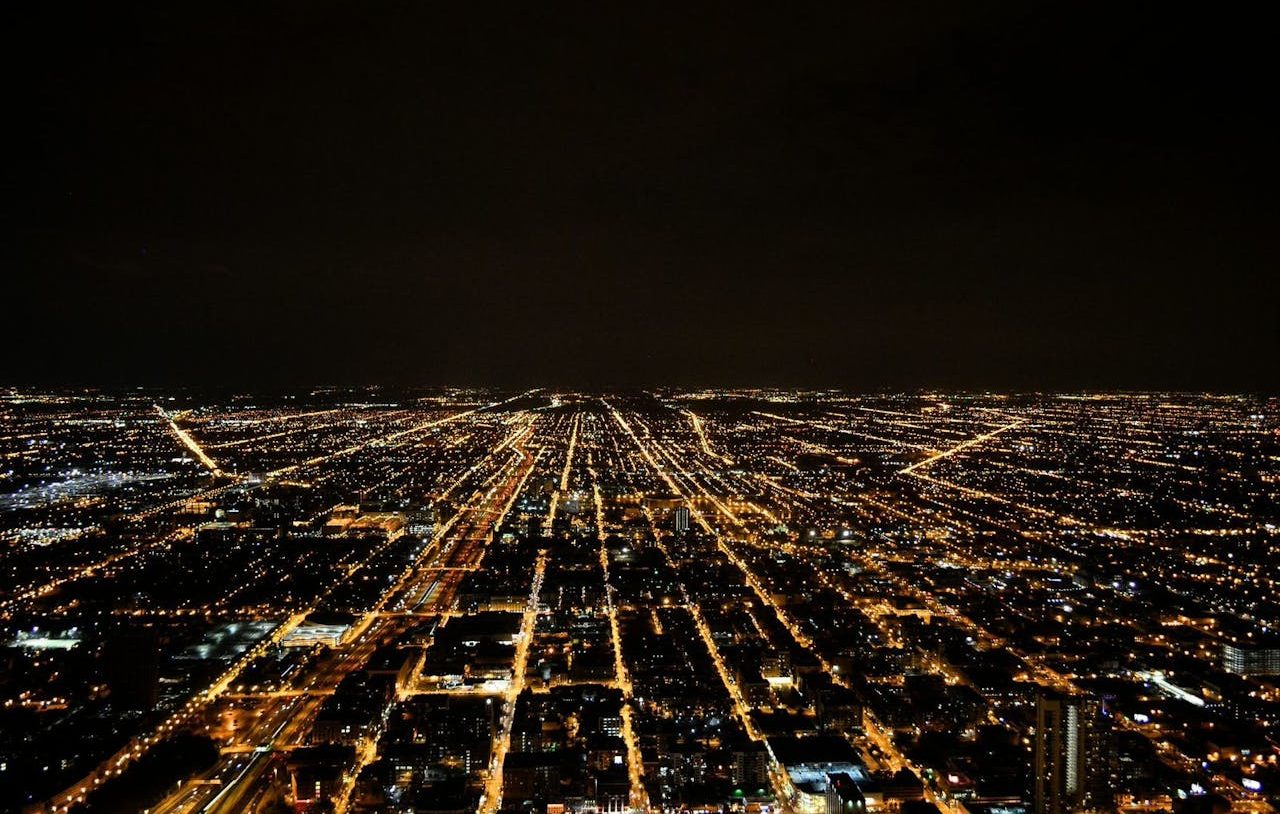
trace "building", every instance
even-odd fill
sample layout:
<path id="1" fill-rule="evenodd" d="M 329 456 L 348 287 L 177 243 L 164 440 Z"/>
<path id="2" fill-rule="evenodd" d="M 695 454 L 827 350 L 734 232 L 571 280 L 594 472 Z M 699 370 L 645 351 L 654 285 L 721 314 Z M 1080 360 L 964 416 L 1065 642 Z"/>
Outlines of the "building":
<path id="1" fill-rule="evenodd" d="M 320 644 L 336 647 L 350 640 L 353 636 L 358 619 L 352 614 L 335 613 L 314 613 L 308 616 L 284 637 L 281 644 L 287 647 L 302 647 L 309 648 Z"/>
<path id="2" fill-rule="evenodd" d="M 864 814 L 867 808 L 865 798 L 861 790 L 848 773 L 829 773 L 829 781 L 826 794 L 826 814 Z"/>
<path id="3" fill-rule="evenodd" d="M 290 792 L 295 802 L 294 807 L 297 812 L 306 812 L 318 807 L 339 794 L 348 776 L 349 770 L 355 765 L 356 753 L 354 747 L 337 745 L 323 745 L 297 749 L 289 754 L 286 764 L 290 777 Z"/>
<path id="4" fill-rule="evenodd" d="M 819 735 L 807 737 L 785 736 L 767 738 L 766 744 L 775 761 L 781 765 L 786 781 L 788 801 L 793 809 L 800 814 L 825 814 L 828 810 L 828 790 L 833 776 L 843 776 L 858 786 L 865 805 L 879 805 L 884 799 L 877 789 L 873 795 L 868 789 L 872 780 L 866 769 L 859 761 L 859 756 L 847 739 L 840 735 Z"/>
<path id="5" fill-rule="evenodd" d="M 814 708 L 820 728 L 824 731 L 845 732 L 861 732 L 863 723 L 863 707 L 860 699 L 854 691 L 841 685 L 831 684 L 814 693 Z"/>
<path id="6" fill-rule="evenodd" d="M 736 787 L 746 789 L 763 789 L 768 787 L 769 756 L 765 746 L 761 742 L 745 741 L 734 746 L 733 750 L 732 781 Z"/>
<path id="7" fill-rule="evenodd" d="M 1224 670 L 1238 675 L 1251 676 L 1271 676 L 1280 675 L 1280 641 L 1272 640 L 1264 642 L 1224 642 L 1222 652 L 1222 666 Z"/>
<path id="8" fill-rule="evenodd" d="M 405 529 L 408 534 L 426 539 L 430 538 L 434 531 L 436 518 L 434 510 L 427 508 L 420 508 L 409 511 L 406 515 Z"/>
<path id="9" fill-rule="evenodd" d="M 685 533 L 689 531 L 690 527 L 690 509 L 686 506 L 677 506 L 674 511 L 674 528 L 677 533 Z"/>
<path id="10" fill-rule="evenodd" d="M 1037 698 L 1034 761 L 1034 802 L 1036 814 L 1068 814 L 1090 808 L 1104 802 L 1109 803 L 1109 771 L 1104 758 L 1106 751 L 1106 724 L 1100 702 L 1086 697 L 1041 694 Z"/>
<path id="11" fill-rule="evenodd" d="M 554 752 L 512 752 L 507 755 L 503 768 L 502 781 L 503 799 L 518 800 L 531 800 L 536 799 L 547 800 L 558 799 L 561 774 L 561 756 Z"/>

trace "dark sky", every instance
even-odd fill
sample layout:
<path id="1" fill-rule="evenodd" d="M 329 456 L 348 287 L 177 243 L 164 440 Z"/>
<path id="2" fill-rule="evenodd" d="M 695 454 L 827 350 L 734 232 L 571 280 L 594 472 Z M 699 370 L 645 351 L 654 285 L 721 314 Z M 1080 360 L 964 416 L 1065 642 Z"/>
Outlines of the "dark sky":
<path id="1" fill-rule="evenodd" d="M 828 5 L 760 4 L 309 2 L 292 3 L 37 4 L 39 11 L 6 10 L 7 151 L 1 382 L 246 385 L 339 382 L 595 385 L 768 384 L 879 387 L 1277 389 L 1277 134 L 1267 121 L 1275 102 L 1272 31 L 1234 6 L 1107 2 L 844 2 Z"/>

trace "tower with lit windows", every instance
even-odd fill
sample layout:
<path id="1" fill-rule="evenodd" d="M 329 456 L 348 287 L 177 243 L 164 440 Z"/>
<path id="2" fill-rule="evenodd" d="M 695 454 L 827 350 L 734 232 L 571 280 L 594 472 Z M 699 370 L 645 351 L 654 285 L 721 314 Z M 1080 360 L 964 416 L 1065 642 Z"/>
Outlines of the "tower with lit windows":
<path id="1" fill-rule="evenodd" d="M 1036 814 L 1067 814 L 1099 808 L 1108 804 L 1110 770 L 1107 764 L 1108 727 L 1102 703 L 1088 697 L 1045 693 L 1037 696 L 1034 763 L 1034 801 Z"/>

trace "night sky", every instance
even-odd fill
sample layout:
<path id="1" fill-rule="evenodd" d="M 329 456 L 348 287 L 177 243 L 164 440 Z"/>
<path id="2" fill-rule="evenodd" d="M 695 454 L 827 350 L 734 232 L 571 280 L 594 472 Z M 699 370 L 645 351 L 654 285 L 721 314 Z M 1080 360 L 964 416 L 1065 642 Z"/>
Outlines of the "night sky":
<path id="1" fill-rule="evenodd" d="M 893 1 L 759 7 L 765 4 L 323 3 L 38 4 L 39 10 L 5 11 L 7 141 L 1 382 L 106 385 L 388 383 L 582 386 L 769 385 L 877 388 L 1166 388 L 1275 391 L 1280 347 L 1276 183 L 1272 30 L 1225 3 L 1179 12 L 1170 3 Z"/>

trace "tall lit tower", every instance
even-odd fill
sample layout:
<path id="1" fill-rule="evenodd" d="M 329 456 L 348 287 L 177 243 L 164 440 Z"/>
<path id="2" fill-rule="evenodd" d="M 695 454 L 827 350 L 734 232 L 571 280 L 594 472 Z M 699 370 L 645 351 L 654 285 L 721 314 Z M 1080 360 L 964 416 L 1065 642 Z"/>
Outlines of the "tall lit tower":
<path id="1" fill-rule="evenodd" d="M 1036 814 L 1068 814 L 1089 809 L 1105 802 L 1109 773 L 1105 758 L 1105 736 L 1101 705 L 1098 701 L 1084 697 L 1043 694 L 1037 697 L 1034 768 L 1034 801 Z"/>
<path id="2" fill-rule="evenodd" d="M 685 506 L 677 506 L 674 511 L 674 528 L 677 533 L 684 533 L 689 531 L 690 525 L 690 509 Z"/>

